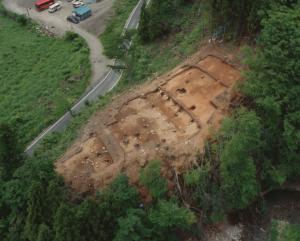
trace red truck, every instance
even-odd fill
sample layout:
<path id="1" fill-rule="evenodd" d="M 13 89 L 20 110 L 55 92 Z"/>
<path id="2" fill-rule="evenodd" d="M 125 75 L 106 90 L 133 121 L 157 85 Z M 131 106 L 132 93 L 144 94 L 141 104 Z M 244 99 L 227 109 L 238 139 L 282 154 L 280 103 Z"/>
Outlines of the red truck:
<path id="1" fill-rule="evenodd" d="M 35 2 L 35 6 L 38 11 L 42 11 L 49 8 L 49 6 L 55 3 L 55 0 L 38 0 Z"/>

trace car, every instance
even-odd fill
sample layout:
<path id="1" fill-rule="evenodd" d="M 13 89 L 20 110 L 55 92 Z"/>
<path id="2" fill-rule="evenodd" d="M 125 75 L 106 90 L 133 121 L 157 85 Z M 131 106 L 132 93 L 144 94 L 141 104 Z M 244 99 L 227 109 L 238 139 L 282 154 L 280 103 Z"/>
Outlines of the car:
<path id="1" fill-rule="evenodd" d="M 73 7 L 76 8 L 77 8 L 84 5 L 84 2 L 81 0 L 73 0 L 72 3 Z"/>
<path id="2" fill-rule="evenodd" d="M 73 3 L 72 3 L 74 8 L 77 8 L 84 5 L 85 4 L 81 1 L 77 1 Z"/>
<path id="3" fill-rule="evenodd" d="M 61 1 L 57 1 L 57 2 L 49 6 L 49 11 L 48 9 L 49 13 L 53 13 L 57 11 L 62 8 L 62 2 Z"/>
<path id="4" fill-rule="evenodd" d="M 71 15 L 67 17 L 67 21 L 71 22 L 75 24 L 77 24 L 81 21 L 76 17 L 77 16 Z"/>

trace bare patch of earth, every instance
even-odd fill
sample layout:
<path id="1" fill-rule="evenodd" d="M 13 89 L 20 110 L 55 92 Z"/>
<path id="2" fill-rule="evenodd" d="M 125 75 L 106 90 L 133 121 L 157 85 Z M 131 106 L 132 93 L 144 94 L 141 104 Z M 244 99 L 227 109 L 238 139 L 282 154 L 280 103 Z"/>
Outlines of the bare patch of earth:
<path id="1" fill-rule="evenodd" d="M 167 178 L 171 179 L 175 173 L 180 173 L 194 165 L 195 156 L 198 151 L 202 151 L 205 140 L 211 136 L 211 130 L 215 130 L 219 127 L 222 120 L 229 112 L 232 101 L 236 99 L 235 84 L 241 79 L 240 66 L 235 60 L 233 54 L 215 46 L 206 46 L 180 66 L 151 82 L 135 88 L 116 98 L 107 108 L 95 114 L 84 128 L 80 136 L 71 147 L 56 163 L 56 171 L 63 176 L 67 184 L 80 193 L 94 192 L 110 183 L 118 174 L 123 173 L 127 174 L 133 184 L 138 185 L 140 169 L 146 165 L 148 161 L 155 159 L 163 160 L 163 175 Z"/>

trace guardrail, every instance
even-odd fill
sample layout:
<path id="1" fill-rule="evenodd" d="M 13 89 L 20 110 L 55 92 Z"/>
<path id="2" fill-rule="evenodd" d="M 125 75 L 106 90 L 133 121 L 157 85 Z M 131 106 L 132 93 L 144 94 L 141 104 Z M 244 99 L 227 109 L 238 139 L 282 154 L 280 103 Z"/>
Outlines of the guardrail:
<path id="1" fill-rule="evenodd" d="M 68 125 L 75 115 L 82 111 L 86 106 L 86 104 L 96 101 L 101 96 L 112 90 L 114 86 L 118 83 L 122 76 L 123 71 L 119 72 L 113 69 L 111 69 L 104 78 L 100 80 L 96 85 L 74 104 L 72 108 L 63 115 L 62 117 L 49 127 L 47 128 L 40 134 L 29 144 L 25 150 L 25 153 L 30 156 L 34 154 L 34 152 L 42 140 L 51 133 L 63 131 Z M 125 34 L 127 30 L 134 29 L 138 28 L 139 19 L 142 7 L 146 0 L 140 0 L 135 7 L 127 20 L 123 29 L 123 34 Z M 117 63 L 115 59 L 114 64 Z M 148 0 L 147 3 L 150 1 Z"/>

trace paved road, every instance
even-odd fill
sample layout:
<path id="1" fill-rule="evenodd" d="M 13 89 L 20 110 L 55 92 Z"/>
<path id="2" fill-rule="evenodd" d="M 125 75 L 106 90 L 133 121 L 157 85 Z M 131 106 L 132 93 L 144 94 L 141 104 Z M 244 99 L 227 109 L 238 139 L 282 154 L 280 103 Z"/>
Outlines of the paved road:
<path id="1" fill-rule="evenodd" d="M 42 140 L 51 133 L 61 131 L 65 129 L 71 121 L 74 115 L 78 113 L 84 108 L 86 107 L 86 103 L 96 101 L 101 96 L 110 91 L 118 82 L 122 76 L 122 72 L 112 69 L 105 75 L 107 69 L 106 64 L 108 61 L 102 54 L 103 47 L 95 36 L 76 26 L 72 26 L 72 30 L 80 35 L 86 40 L 91 52 L 92 74 L 93 72 L 92 78 L 93 86 L 74 106 L 57 121 L 52 125 L 46 129 L 37 137 L 33 141 L 26 149 L 25 151 L 28 155 L 32 155 Z M 30 11 L 30 17 L 34 20 L 42 24 L 53 26 L 55 26 L 55 30 L 57 34 L 62 34 L 66 31 L 70 30 L 65 22 L 53 16 L 47 16 L 47 18 L 41 17 L 41 15 L 34 11 Z M 131 29 L 136 29 L 138 26 L 142 5 L 146 0 L 140 0 L 129 17 L 124 27 L 124 31 Z M 24 7 L 18 5 L 18 1 L 25 1 L 28 5 L 28 0 L 4 0 L 4 6 L 11 11 L 20 14 L 27 14 L 26 5 L 23 5 Z M 149 1 L 151 0 L 147 0 L 147 4 Z"/>
<path id="2" fill-rule="evenodd" d="M 36 137 L 32 143 L 26 148 L 25 153 L 32 156 L 34 152 L 39 145 L 41 141 L 51 133 L 63 131 L 69 124 L 75 115 L 81 111 L 86 107 L 87 102 L 91 103 L 98 100 L 99 96 L 103 95 L 108 92 L 117 84 L 121 77 L 123 73 L 113 70 L 111 70 L 99 83 L 73 106 L 70 111 L 66 113 L 57 121 L 49 127 L 43 131 L 40 135 Z"/>

